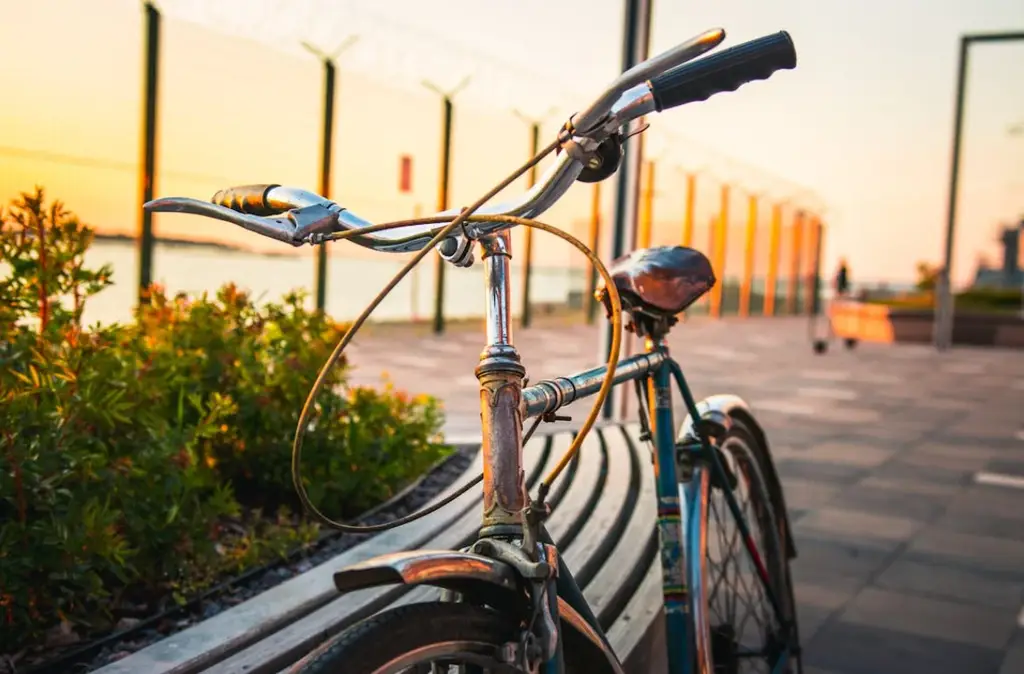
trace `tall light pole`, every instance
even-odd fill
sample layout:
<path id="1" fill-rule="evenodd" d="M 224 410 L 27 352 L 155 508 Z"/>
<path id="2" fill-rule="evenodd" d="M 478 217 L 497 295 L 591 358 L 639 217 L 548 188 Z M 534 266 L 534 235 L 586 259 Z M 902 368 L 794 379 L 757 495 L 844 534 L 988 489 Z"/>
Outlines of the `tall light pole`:
<path id="1" fill-rule="evenodd" d="M 336 61 L 337 57 L 358 40 L 358 36 L 352 35 L 343 40 L 334 51 L 328 54 L 321 51 L 307 42 L 303 42 L 302 46 L 322 61 L 324 68 L 324 99 L 319 189 L 320 196 L 330 198 L 331 165 L 332 159 L 333 139 Z M 315 276 L 315 293 L 316 309 L 321 312 L 325 311 L 327 271 L 327 246 L 321 245 L 316 248 L 317 258 Z"/>
<path id="2" fill-rule="evenodd" d="M 934 345 L 939 350 L 947 350 L 952 344 L 954 313 L 954 305 L 952 293 L 952 263 L 956 220 L 961 142 L 969 51 L 972 44 L 981 43 L 1024 41 L 1024 32 L 1006 32 L 965 35 L 961 35 L 960 42 L 952 149 L 951 167 L 943 264 L 935 299 L 933 334 Z"/>
<path id="3" fill-rule="evenodd" d="M 616 177 L 616 188 L 608 260 L 613 260 L 623 255 L 631 246 L 631 237 L 635 234 L 639 194 L 639 182 L 643 152 L 643 134 L 636 134 L 624 144 L 624 156 Z M 624 0 L 625 13 L 621 68 L 623 72 L 648 58 L 649 53 L 650 29 L 653 0 Z M 606 360 L 610 352 L 613 329 L 610 322 L 602 333 L 599 360 Z M 602 412 L 603 419 L 611 419 L 616 408 L 615 399 L 620 391 L 614 388 L 606 400 Z M 643 119 L 636 121 L 642 125 Z"/>
<path id="4" fill-rule="evenodd" d="M 470 82 L 470 76 L 466 76 L 456 87 L 448 91 L 443 90 L 431 82 L 424 79 L 422 85 L 442 96 L 442 128 L 441 161 L 439 177 L 437 208 L 439 212 L 449 209 L 449 192 L 453 114 L 453 105 L 452 100 L 455 94 L 464 88 Z M 438 334 L 444 333 L 444 276 L 446 263 L 439 255 L 435 257 L 435 290 L 433 324 L 433 333 Z"/>
<path id="5" fill-rule="evenodd" d="M 533 228 L 526 227 L 524 233 L 522 292 L 523 306 L 521 323 L 524 328 L 529 327 L 532 321 L 532 314 L 530 298 L 531 275 L 532 269 Z M 530 143 L 529 158 L 535 157 L 539 151 L 539 140 L 541 123 L 555 112 L 556 108 L 551 108 L 544 116 L 534 119 L 525 116 L 517 110 L 513 110 L 514 114 L 530 126 Z M 536 164 L 530 168 L 527 176 L 528 188 L 532 188 L 536 182 L 538 168 Z"/>

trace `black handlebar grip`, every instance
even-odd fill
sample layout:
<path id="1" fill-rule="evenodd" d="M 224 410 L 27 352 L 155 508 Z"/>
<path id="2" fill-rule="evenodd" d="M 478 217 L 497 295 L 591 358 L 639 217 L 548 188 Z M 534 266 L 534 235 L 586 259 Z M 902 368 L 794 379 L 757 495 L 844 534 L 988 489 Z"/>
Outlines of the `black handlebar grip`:
<path id="1" fill-rule="evenodd" d="M 777 70 L 796 68 L 796 53 L 792 40 L 785 30 L 734 46 L 723 51 L 674 68 L 651 80 L 650 85 L 658 112 L 692 102 L 702 101 L 717 93 L 734 91 L 747 82 L 766 79 Z"/>
<path id="2" fill-rule="evenodd" d="M 228 188 L 218 191 L 211 200 L 214 204 L 226 207 L 237 212 L 259 216 L 268 216 L 280 213 L 282 209 L 272 208 L 267 199 L 268 192 L 279 185 L 274 184 L 268 185 L 263 185 L 247 185 Z"/>

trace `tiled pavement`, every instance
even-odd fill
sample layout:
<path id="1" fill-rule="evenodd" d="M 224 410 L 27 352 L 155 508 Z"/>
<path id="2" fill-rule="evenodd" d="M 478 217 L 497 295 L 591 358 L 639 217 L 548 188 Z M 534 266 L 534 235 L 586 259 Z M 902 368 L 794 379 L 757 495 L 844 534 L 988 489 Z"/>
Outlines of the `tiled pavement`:
<path id="1" fill-rule="evenodd" d="M 726 391 L 744 396 L 767 429 L 796 529 L 799 554 L 794 572 L 808 673 L 815 674 L 957 674 L 1024 674 L 1024 351 L 957 349 L 942 355 L 927 347 L 861 344 L 851 352 L 836 344 L 822 357 L 811 353 L 806 319 L 707 320 L 698 319 L 676 327 L 671 343 L 698 397 Z M 351 357 L 355 381 L 374 382 L 385 368 L 400 388 L 439 395 L 446 403 L 450 436 L 473 434 L 477 400 L 473 370 L 483 342 L 479 331 L 455 332 L 443 340 L 396 330 L 378 330 L 356 340 Z M 578 327 L 517 330 L 516 340 L 533 380 L 569 373 L 595 364 L 598 340 L 595 328 Z M 581 419 L 587 409 L 574 405 L 574 414 Z"/>

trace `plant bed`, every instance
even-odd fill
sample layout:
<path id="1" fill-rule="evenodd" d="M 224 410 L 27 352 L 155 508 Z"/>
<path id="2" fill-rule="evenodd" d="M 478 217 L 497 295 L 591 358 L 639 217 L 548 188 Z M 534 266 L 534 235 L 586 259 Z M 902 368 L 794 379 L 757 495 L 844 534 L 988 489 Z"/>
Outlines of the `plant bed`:
<path id="1" fill-rule="evenodd" d="M 874 342 L 927 344 L 933 341 L 934 312 L 929 308 L 921 308 L 921 303 L 896 300 L 890 303 L 858 302 L 849 301 L 833 302 L 828 311 L 834 333 L 838 337 Z M 954 315 L 953 345 L 1013 348 L 1024 348 L 1024 319 L 1008 310 L 996 311 L 981 311 L 959 303 Z"/>
<path id="2" fill-rule="evenodd" d="M 110 283 L 111 269 L 87 270 L 83 259 L 93 235 L 58 203 L 46 204 L 39 190 L 20 196 L 0 217 L 0 490 L 0 660 L 22 672 L 119 632 L 127 632 L 101 654 L 108 658 L 239 601 L 300 569 L 312 556 L 332 555 L 355 540 L 322 537 L 316 525 L 300 515 L 290 476 L 291 440 L 312 379 L 347 328 L 308 308 L 300 292 L 261 306 L 230 284 L 211 297 L 171 297 L 154 286 L 132 324 L 86 327 L 80 320 L 87 300 Z M 345 386 L 347 363 L 330 372 L 305 435 L 302 477 L 313 503 L 336 519 L 350 519 L 386 501 L 390 510 L 368 516 L 390 518 L 430 495 L 449 468 L 432 470 L 453 451 L 439 439 L 442 415 L 438 401 L 393 390 Z M 428 471 L 432 476 L 397 502 L 391 500 Z"/>
<path id="3" fill-rule="evenodd" d="M 326 561 L 370 538 L 374 534 L 355 534 L 343 535 L 331 529 L 319 535 L 313 543 L 293 550 L 286 556 L 232 578 L 228 578 L 182 605 L 175 605 L 151 616 L 123 621 L 119 629 L 85 644 L 80 644 L 56 657 L 49 657 L 34 663 L 28 660 L 16 674 L 59 674 L 69 671 L 93 671 L 256 596 L 265 591 Z M 443 459 L 422 477 L 393 498 L 352 521 L 361 525 L 378 524 L 399 518 L 420 509 L 457 479 L 471 463 L 479 447 L 464 445 Z"/>

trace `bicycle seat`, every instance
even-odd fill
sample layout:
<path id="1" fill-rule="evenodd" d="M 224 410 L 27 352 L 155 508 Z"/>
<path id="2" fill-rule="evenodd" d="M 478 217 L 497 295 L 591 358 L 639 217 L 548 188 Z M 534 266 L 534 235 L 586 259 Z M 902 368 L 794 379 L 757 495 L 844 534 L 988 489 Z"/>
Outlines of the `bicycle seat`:
<path id="1" fill-rule="evenodd" d="M 613 261 L 608 269 L 619 292 L 623 310 L 629 312 L 639 311 L 655 316 L 674 316 L 683 311 L 713 287 L 716 281 L 711 264 L 707 257 L 695 249 L 679 246 L 659 246 L 634 251 Z M 600 300 L 604 298 L 605 287 L 602 279 L 596 294 Z"/>

